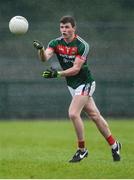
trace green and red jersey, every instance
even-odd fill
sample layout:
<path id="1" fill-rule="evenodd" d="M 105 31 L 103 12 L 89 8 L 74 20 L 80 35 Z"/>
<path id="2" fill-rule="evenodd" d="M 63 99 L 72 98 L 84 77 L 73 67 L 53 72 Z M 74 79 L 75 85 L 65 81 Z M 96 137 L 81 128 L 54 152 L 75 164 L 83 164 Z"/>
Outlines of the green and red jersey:
<path id="1" fill-rule="evenodd" d="M 92 83 L 90 82 L 94 81 L 90 72 L 87 65 L 87 58 L 89 51 L 89 46 L 87 42 L 86 42 L 81 38 L 77 35 L 75 35 L 75 38 L 69 43 L 66 42 L 62 36 L 51 41 L 50 41 L 47 48 L 52 48 L 57 56 L 57 57 L 62 68 L 64 70 L 68 69 L 72 67 L 76 57 L 78 57 L 84 61 L 84 63 L 81 69 L 77 75 L 66 77 L 67 85 L 75 89 L 80 85 L 83 84 Z"/>

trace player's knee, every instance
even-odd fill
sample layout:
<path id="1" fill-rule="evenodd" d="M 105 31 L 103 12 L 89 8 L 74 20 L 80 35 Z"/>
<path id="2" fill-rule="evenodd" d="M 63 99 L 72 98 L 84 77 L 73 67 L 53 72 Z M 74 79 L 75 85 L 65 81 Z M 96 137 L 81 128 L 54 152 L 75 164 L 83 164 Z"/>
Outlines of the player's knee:
<path id="1" fill-rule="evenodd" d="M 78 118 L 78 114 L 75 112 L 69 112 L 69 118 L 72 120 L 74 120 Z"/>

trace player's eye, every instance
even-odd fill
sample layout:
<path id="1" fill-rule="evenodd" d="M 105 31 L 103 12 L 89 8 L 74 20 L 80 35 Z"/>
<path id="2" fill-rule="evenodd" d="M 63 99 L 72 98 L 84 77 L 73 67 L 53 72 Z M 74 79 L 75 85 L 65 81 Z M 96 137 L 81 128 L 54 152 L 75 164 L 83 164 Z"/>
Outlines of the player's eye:
<path id="1" fill-rule="evenodd" d="M 68 27 L 70 26 L 65 26 L 66 29 L 70 28 Z"/>

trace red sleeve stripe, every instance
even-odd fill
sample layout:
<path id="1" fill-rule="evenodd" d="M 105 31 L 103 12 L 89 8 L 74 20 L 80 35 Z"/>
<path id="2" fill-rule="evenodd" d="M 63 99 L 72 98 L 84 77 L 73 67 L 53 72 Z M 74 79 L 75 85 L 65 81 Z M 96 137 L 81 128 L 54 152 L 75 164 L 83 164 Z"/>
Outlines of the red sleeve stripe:
<path id="1" fill-rule="evenodd" d="M 85 61 L 86 59 L 86 57 L 78 55 L 76 57 L 80 59 Z"/>
<path id="2" fill-rule="evenodd" d="M 47 49 L 51 49 L 53 50 L 55 49 L 51 47 L 47 47 Z"/>

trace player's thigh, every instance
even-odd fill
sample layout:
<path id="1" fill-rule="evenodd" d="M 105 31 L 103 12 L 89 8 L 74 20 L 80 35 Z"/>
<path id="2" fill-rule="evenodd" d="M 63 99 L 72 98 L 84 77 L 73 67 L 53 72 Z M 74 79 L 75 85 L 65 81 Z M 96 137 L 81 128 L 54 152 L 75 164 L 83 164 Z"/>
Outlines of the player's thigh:
<path id="1" fill-rule="evenodd" d="M 90 96 L 87 103 L 84 107 L 84 111 L 90 116 L 95 113 L 97 113 L 98 115 L 99 111 L 97 107 L 93 98 L 91 97 Z"/>
<path id="2" fill-rule="evenodd" d="M 72 98 L 72 100 L 69 108 L 69 112 L 75 114 L 76 112 L 76 114 L 81 112 L 83 108 L 88 102 L 89 97 L 88 96 L 76 95 Z"/>

